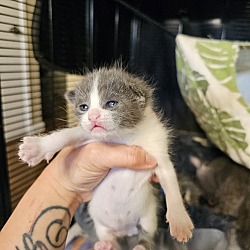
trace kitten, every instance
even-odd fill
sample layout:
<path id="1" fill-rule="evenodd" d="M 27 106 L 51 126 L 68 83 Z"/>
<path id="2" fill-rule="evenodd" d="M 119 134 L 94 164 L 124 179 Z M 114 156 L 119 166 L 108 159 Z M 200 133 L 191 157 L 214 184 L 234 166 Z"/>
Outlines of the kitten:
<path id="1" fill-rule="evenodd" d="M 191 156 L 190 159 L 196 169 L 196 175 L 198 183 L 202 189 L 208 201 L 213 206 L 210 206 L 211 210 L 216 213 L 234 217 L 236 226 L 236 234 L 239 245 L 245 250 L 250 250 L 250 202 L 249 198 L 250 194 L 250 170 L 234 162 L 227 157 L 223 156 L 218 157 L 209 162 L 207 161 L 202 161 L 198 157 Z"/>
<path id="2" fill-rule="evenodd" d="M 74 106 L 76 115 L 80 123 L 80 127 L 69 128 L 54 132 L 48 135 L 40 136 L 25 137 L 19 149 L 19 157 L 32 166 L 37 164 L 44 159 L 49 161 L 53 155 L 67 145 L 79 146 L 92 141 L 102 141 L 114 143 L 121 143 L 140 146 L 157 159 L 158 165 L 154 170 L 140 171 L 134 171 L 126 169 L 112 169 L 108 175 L 95 190 L 89 205 L 89 212 L 93 220 L 99 241 L 95 245 L 94 250 L 115 249 L 121 249 L 116 239 L 121 236 L 129 236 L 138 235 L 138 243 L 132 250 L 139 250 L 152 249 L 152 238 L 157 228 L 157 218 L 156 213 L 157 207 L 156 198 L 153 193 L 149 180 L 153 173 L 156 173 L 165 192 L 166 196 L 167 209 L 166 218 L 170 228 L 170 234 L 180 242 L 187 242 L 192 236 L 193 224 L 184 207 L 175 172 L 168 153 L 169 131 L 160 120 L 159 116 L 153 111 L 153 90 L 145 80 L 128 73 L 118 66 L 110 68 L 102 68 L 86 74 L 81 82 L 76 85 L 75 89 L 66 93 L 67 100 Z"/>

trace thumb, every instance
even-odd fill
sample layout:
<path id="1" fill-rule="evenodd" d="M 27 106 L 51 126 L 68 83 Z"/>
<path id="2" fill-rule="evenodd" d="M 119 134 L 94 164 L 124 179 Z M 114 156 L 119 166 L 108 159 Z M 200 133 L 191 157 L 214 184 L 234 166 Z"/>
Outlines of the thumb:
<path id="1" fill-rule="evenodd" d="M 144 169 L 149 169 L 154 167 L 158 164 L 155 158 L 146 152 L 140 147 L 136 146 L 131 146 L 119 144 L 108 144 L 108 145 L 107 149 L 111 149 L 112 150 L 108 150 L 107 154 L 109 154 L 108 160 L 109 158 L 110 162 L 110 167 L 119 167 L 133 169 L 137 170 Z"/>

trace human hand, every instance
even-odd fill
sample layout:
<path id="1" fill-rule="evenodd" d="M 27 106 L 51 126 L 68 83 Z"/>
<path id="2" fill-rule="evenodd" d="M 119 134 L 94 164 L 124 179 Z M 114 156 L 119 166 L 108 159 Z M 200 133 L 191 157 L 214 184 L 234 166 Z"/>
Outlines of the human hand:
<path id="1" fill-rule="evenodd" d="M 75 193 L 79 194 L 83 202 L 90 200 L 93 189 L 103 180 L 108 173 L 110 169 L 115 167 L 132 169 L 136 170 L 149 169 L 155 167 L 157 164 L 156 160 L 145 152 L 142 148 L 135 146 L 130 146 L 117 144 L 99 143 L 91 143 L 78 148 L 68 147 L 63 149 L 51 163 L 49 166 L 54 173 L 49 174 L 54 177 L 57 182 L 66 189 Z"/>
<path id="2" fill-rule="evenodd" d="M 93 143 L 78 148 L 70 147 L 64 148 L 46 168 L 39 176 L 22 198 L 17 207 L 0 233 L 0 249 L 20 249 L 28 244 L 33 250 L 39 245 L 44 249 L 64 249 L 64 245 L 70 223 L 75 212 L 81 203 L 90 199 L 93 190 L 103 179 L 108 173 L 111 167 L 121 167 L 135 169 L 149 169 L 153 167 L 157 164 L 155 160 L 148 156 L 140 147 L 102 143 Z M 54 140 L 55 144 L 61 142 Z"/>

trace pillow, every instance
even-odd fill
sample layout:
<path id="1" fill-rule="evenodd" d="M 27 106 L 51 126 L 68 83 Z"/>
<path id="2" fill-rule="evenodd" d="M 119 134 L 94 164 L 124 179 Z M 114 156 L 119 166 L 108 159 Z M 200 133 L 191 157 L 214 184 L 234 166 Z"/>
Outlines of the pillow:
<path id="1" fill-rule="evenodd" d="M 184 35 L 178 35 L 176 39 L 176 60 L 178 83 L 182 94 L 187 104 L 195 116 L 197 121 L 208 137 L 214 144 L 238 163 L 250 168 L 250 69 L 250 42 L 237 42 L 199 38 L 191 37 Z"/>

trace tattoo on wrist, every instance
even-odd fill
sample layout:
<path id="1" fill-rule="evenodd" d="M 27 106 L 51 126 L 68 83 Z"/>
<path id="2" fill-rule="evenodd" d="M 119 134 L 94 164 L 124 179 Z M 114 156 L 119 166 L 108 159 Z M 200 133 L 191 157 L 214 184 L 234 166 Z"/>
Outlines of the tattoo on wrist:
<path id="1" fill-rule="evenodd" d="M 60 206 L 52 206 L 42 210 L 42 211 L 32 225 L 29 232 L 23 234 L 23 246 L 21 247 L 16 246 L 16 250 L 37 250 L 39 249 L 44 250 L 48 250 L 52 248 L 58 248 L 62 247 L 65 243 L 67 237 L 68 229 L 70 225 L 71 220 L 71 216 L 68 208 Z M 56 217 L 51 220 L 51 212 Z"/>

